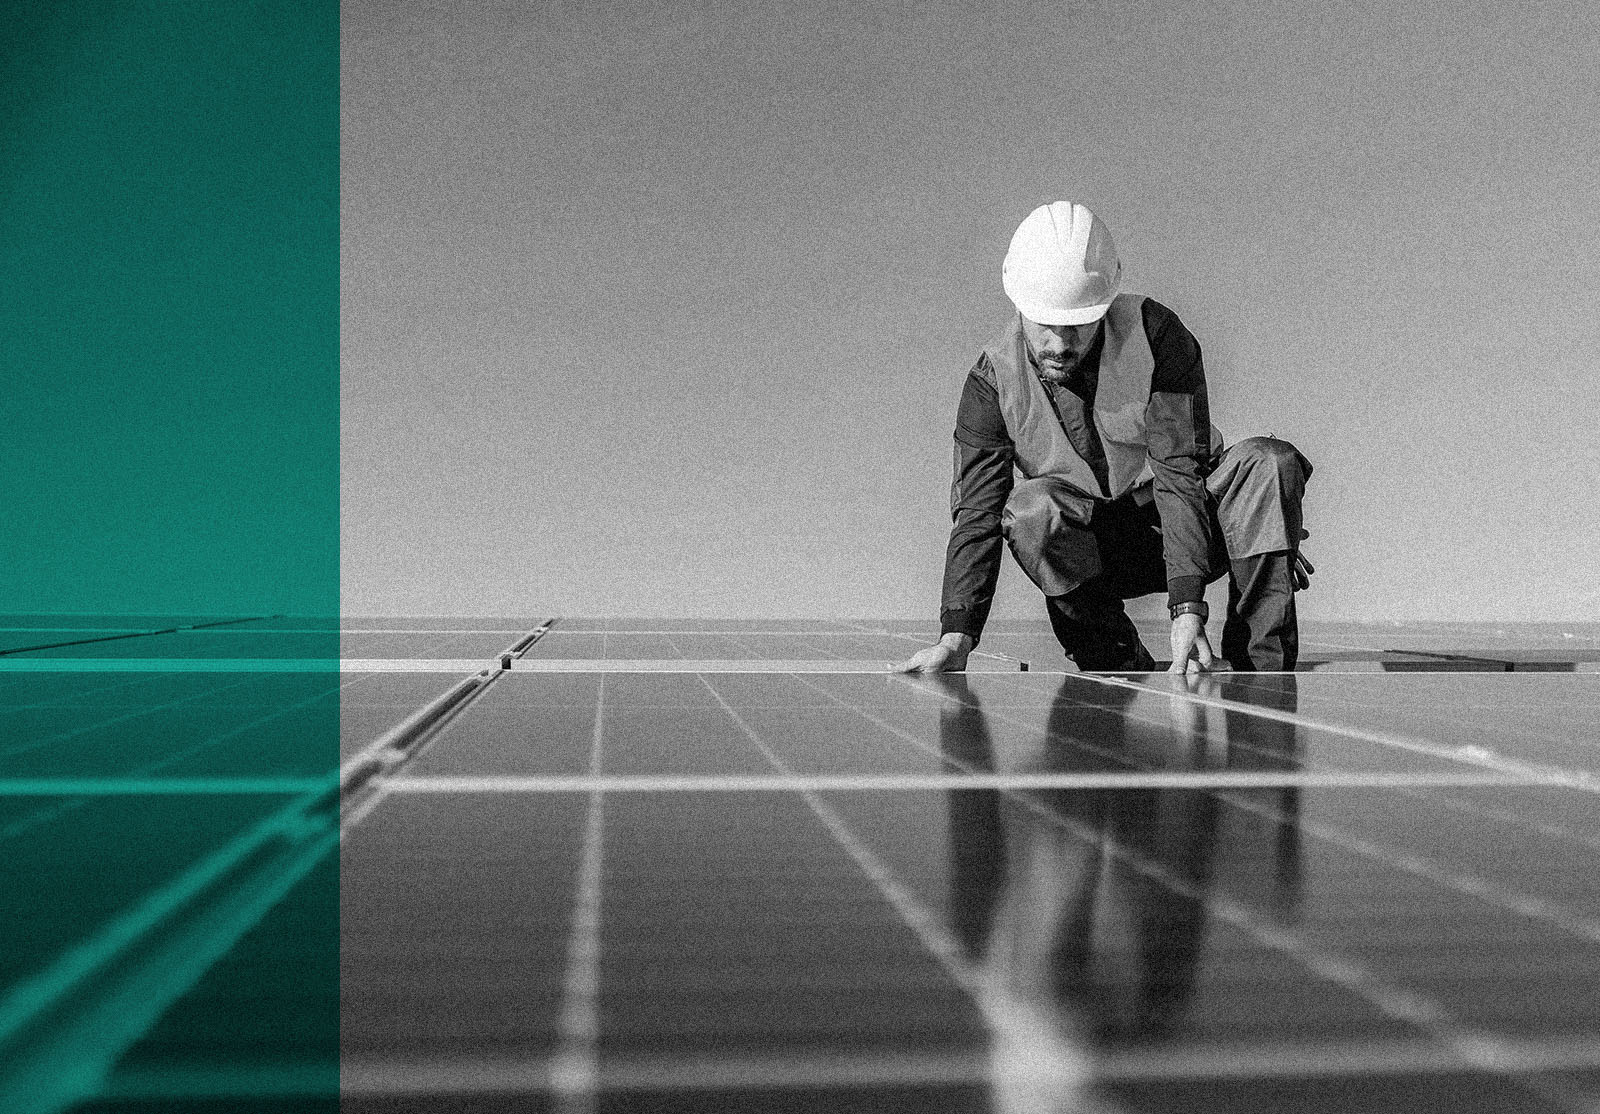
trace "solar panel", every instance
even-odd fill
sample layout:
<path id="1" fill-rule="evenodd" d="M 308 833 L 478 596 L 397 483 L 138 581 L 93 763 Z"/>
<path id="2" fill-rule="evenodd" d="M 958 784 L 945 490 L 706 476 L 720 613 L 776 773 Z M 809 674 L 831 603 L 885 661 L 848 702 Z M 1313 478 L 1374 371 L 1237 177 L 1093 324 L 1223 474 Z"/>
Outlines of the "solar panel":
<path id="1" fill-rule="evenodd" d="M 995 624 L 968 674 L 919 679 L 882 669 L 938 633 L 912 623 L 581 619 L 256 619 L 229 625 L 32 616 L 0 621 L 0 834 L 33 899 L 5 906 L 0 1085 L 17 1110 L 462 1110 L 1583 1110 L 1600 1101 L 1600 887 L 1596 883 L 1600 628 L 1326 626 L 1308 629 L 1301 673 L 1184 677 L 1074 673 L 1040 624 Z"/>

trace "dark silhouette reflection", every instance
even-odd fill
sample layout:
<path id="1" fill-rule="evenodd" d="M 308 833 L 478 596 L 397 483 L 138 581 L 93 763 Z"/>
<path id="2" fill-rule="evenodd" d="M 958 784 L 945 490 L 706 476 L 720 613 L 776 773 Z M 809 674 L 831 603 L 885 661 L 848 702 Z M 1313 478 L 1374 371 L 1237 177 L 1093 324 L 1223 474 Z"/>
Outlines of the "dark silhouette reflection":
<path id="1" fill-rule="evenodd" d="M 1158 1040 L 1181 1031 L 1194 995 L 1213 910 L 1222 899 L 1257 916 L 1293 918 L 1300 899 L 1299 790 L 1275 786 L 1211 788 L 1145 784 L 1111 788 L 955 789 L 949 792 L 953 921 L 958 937 L 1004 1011 L 1079 1041 L 1113 1047 Z M 941 742 L 947 770 L 1003 774 L 1203 773 L 1207 771 L 1286 771 L 1300 768 L 1301 744 L 1294 724 L 1184 698 L 1190 694 L 1292 713 L 1298 704 L 1294 674 L 1151 676 L 1144 690 L 1065 679 L 1052 701 L 1043 737 L 1015 744 L 1016 730 L 991 730 L 990 718 L 964 675 L 942 676 Z M 1014 728 L 1016 712 L 996 713 Z"/>

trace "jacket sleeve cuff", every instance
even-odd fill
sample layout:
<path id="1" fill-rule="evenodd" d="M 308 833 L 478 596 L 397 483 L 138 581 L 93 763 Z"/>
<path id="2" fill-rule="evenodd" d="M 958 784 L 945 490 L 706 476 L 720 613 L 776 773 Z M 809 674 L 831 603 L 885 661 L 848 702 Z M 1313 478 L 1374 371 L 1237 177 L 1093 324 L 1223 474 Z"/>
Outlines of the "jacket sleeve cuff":
<path id="1" fill-rule="evenodd" d="M 941 612 L 940 622 L 941 628 L 941 638 L 947 633 L 962 633 L 972 638 L 975 646 L 980 639 L 984 623 L 984 617 L 966 609 L 949 609 Z"/>
<path id="2" fill-rule="evenodd" d="M 1204 600 L 1205 579 L 1201 576 L 1181 576 L 1169 578 L 1168 582 L 1169 596 L 1168 604 L 1169 608 L 1180 604 L 1200 602 Z"/>

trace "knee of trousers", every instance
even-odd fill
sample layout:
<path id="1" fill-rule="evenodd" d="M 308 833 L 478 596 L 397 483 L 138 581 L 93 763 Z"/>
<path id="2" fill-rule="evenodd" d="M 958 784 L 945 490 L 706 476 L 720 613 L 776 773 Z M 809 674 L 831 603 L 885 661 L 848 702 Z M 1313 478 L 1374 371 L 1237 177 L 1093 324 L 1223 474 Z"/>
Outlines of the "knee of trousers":
<path id="1" fill-rule="evenodd" d="M 1097 541 L 1087 525 L 1093 510 L 1092 501 L 1049 476 L 1018 481 L 1007 501 L 1001 517 L 1002 533 L 1020 567 L 1046 595 L 1063 595 L 1101 572 Z"/>
<path id="2" fill-rule="evenodd" d="M 1217 502 L 1217 516 L 1230 557 L 1236 559 L 1298 547 L 1302 525 L 1301 503 L 1311 466 L 1292 444 L 1272 437 L 1248 438 L 1229 448 L 1218 471 L 1206 483 Z"/>
<path id="3" fill-rule="evenodd" d="M 1303 485 L 1310 473 L 1310 464 L 1292 443 L 1272 437 L 1252 437 L 1241 441 L 1229 450 L 1230 462 L 1241 471 L 1252 472 L 1263 470 L 1276 473 L 1279 478 L 1289 484 Z"/>

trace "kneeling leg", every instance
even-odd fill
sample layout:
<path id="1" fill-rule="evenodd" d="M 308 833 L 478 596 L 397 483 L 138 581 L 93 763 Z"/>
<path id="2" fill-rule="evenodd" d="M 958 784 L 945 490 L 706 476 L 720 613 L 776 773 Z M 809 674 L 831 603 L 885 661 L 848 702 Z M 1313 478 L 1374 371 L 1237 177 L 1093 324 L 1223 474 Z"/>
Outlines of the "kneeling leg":
<path id="1" fill-rule="evenodd" d="M 1284 550 L 1230 561 L 1228 610 L 1223 632 L 1221 653 L 1235 669 L 1241 671 L 1293 671 L 1298 659 L 1298 630 L 1294 596 L 1293 553 Z"/>
<path id="2" fill-rule="evenodd" d="M 1290 443 L 1272 438 L 1250 438 L 1229 449 L 1206 485 L 1216 500 L 1218 521 L 1229 553 L 1229 607 L 1223 635 L 1222 653 L 1237 670 L 1293 670 L 1298 658 L 1298 634 L 1294 595 L 1294 554 L 1302 533 L 1302 496 L 1311 465 Z"/>

